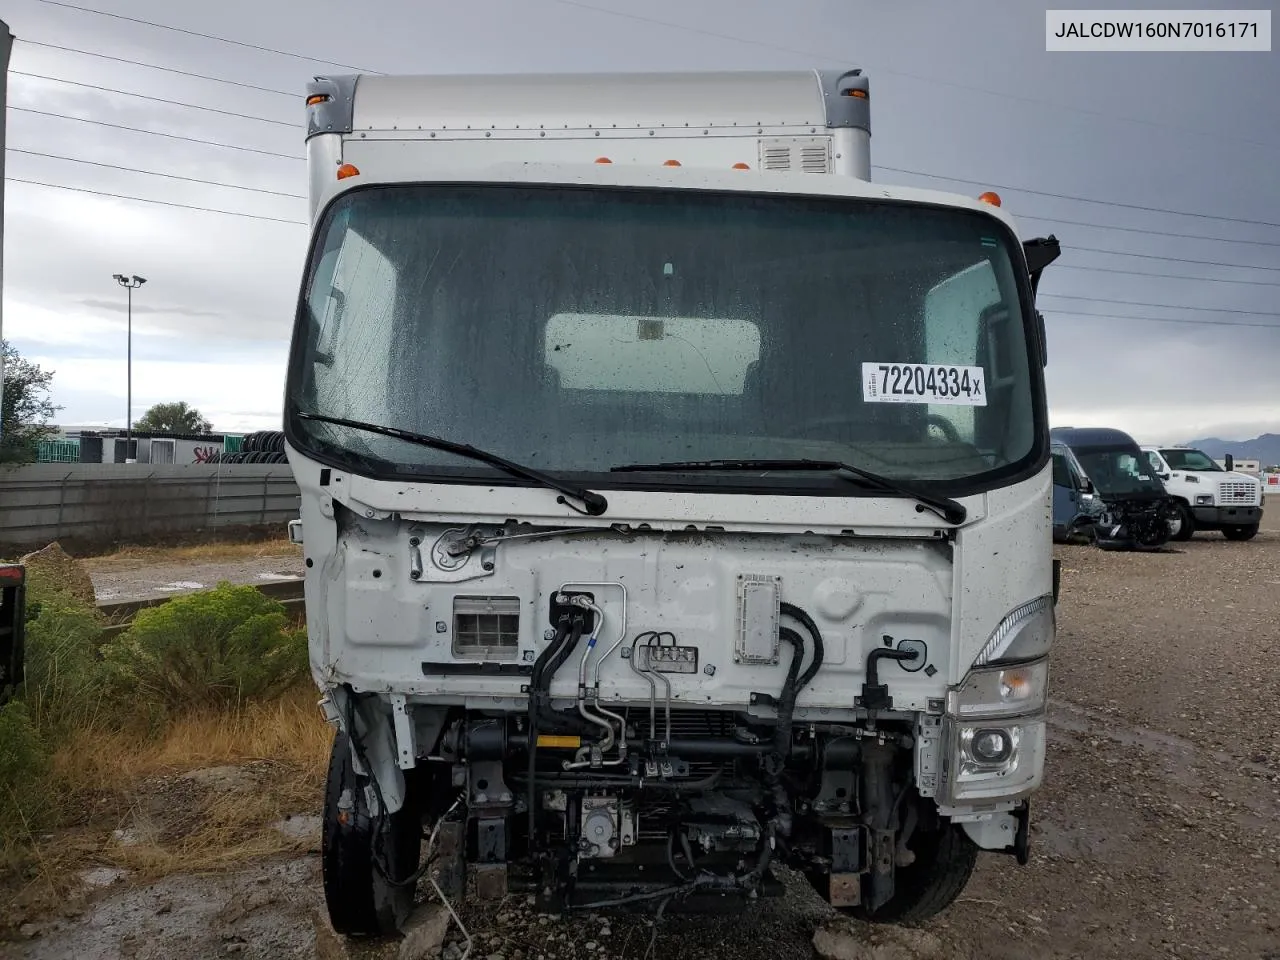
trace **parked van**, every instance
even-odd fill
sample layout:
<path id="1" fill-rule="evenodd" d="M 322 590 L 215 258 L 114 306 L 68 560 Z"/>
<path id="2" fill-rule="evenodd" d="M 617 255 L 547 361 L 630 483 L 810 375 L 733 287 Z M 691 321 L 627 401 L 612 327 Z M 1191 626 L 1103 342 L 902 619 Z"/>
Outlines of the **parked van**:
<path id="1" fill-rule="evenodd" d="M 1065 447 L 1091 483 L 1094 492 L 1101 502 L 1098 520 L 1093 526 L 1096 544 L 1104 549 L 1127 549 L 1150 550 L 1163 546 L 1180 528 L 1178 504 L 1168 493 L 1143 451 L 1127 433 L 1110 428 L 1058 428 L 1051 431 L 1051 441 L 1060 448 Z"/>
<path id="2" fill-rule="evenodd" d="M 1092 536 L 1092 528 L 1102 512 L 1102 502 L 1098 497 L 1091 482 L 1066 445 L 1054 442 L 1051 446 L 1053 470 L 1053 492 L 1052 511 L 1053 537 L 1055 542 L 1068 542 L 1078 535 Z"/>

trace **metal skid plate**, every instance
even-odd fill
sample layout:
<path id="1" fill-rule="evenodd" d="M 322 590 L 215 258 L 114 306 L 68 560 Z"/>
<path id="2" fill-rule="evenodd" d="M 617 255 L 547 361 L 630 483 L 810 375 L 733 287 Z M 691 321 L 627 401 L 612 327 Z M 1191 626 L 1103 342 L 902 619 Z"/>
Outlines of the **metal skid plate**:
<path id="1" fill-rule="evenodd" d="M 779 578 L 771 576 L 748 574 L 738 576 L 738 633 L 735 646 L 735 662 L 750 664 L 777 664 L 779 659 Z"/>

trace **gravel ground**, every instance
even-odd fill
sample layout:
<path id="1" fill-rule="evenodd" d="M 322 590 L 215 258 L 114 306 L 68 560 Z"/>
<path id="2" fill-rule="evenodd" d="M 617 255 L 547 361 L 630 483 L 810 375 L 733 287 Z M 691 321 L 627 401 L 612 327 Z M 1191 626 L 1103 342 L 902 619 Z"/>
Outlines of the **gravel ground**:
<path id="1" fill-rule="evenodd" d="M 1108 554 L 1091 547 L 1059 547 L 1065 572 L 1052 680 L 1051 739 L 1046 785 L 1034 804 L 1032 863 L 1020 868 L 1011 858 L 986 856 L 958 904 L 929 926 L 937 950 L 896 956 L 1014 960 L 1072 958 L 1280 960 L 1280 563 L 1279 509 L 1254 542 L 1232 543 L 1209 533 L 1155 555 Z M 108 889 L 51 926 L 28 928 L 31 941 L 12 947 L 23 960 L 95 960 L 108 957 L 316 957 L 319 868 L 314 853 L 301 859 L 253 865 L 238 873 L 211 878 L 174 877 L 145 890 Z M 674 960 L 739 960 L 811 957 L 813 932 L 831 917 L 831 912 L 792 877 L 787 897 L 734 918 L 670 918 L 663 923 L 654 956 Z M 479 938 L 472 957 L 641 959 L 650 936 L 642 918 L 577 918 L 570 922 L 534 917 L 516 900 L 490 911 L 468 910 L 465 916 Z M 208 579 L 207 575 L 169 569 L 166 581 Z"/>
<path id="2" fill-rule="evenodd" d="M 302 558 L 295 556 L 270 556 L 235 560 L 176 564 L 102 558 L 82 560 L 92 579 L 97 599 L 100 603 L 146 599 L 157 596 L 174 595 L 217 586 L 221 582 L 245 584 L 303 576 Z"/>

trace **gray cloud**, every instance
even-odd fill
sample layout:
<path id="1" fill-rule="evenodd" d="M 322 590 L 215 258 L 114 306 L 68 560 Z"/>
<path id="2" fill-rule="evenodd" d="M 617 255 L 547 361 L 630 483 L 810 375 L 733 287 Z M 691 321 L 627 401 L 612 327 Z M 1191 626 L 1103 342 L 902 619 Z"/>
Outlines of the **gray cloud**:
<path id="1" fill-rule="evenodd" d="M 253 17 L 227 18 L 220 8 L 118 0 L 117 12 L 394 72 L 450 72 L 765 68 L 848 64 L 866 67 L 872 82 L 875 177 L 885 182 L 980 192 L 983 188 L 884 169 L 893 167 L 990 183 L 1029 233 L 1056 233 L 1065 254 L 1045 275 L 1042 302 L 1050 337 L 1049 390 L 1055 413 L 1184 438 L 1280 429 L 1272 385 L 1280 352 L 1280 273 L 1244 267 L 1280 267 L 1280 247 L 1156 235 L 1170 233 L 1278 243 L 1280 229 L 1043 197 L 1011 187 L 1280 223 L 1274 172 L 1280 160 L 1280 61 L 1272 54 L 1046 54 L 1043 8 L 1001 0 L 964 3 L 742 5 L 732 0 L 651 0 L 641 8 L 614 0 L 588 0 L 606 13 L 557 2 L 402 5 L 391 15 L 352 18 L 340 0 L 314 0 L 303 18 L 284 0 L 256 5 Z M 93 197 L 13 183 L 7 193 L 6 329 L 21 331 L 26 308 L 116 325 L 124 304 L 110 274 L 136 271 L 150 281 L 135 297 L 135 326 L 156 358 L 205 358 L 230 410 L 243 410 L 233 373 L 244 357 L 265 356 L 281 376 L 307 234 L 303 227 Z M 302 157 L 301 94 L 307 77 L 328 67 L 55 8 L 26 4 L 10 15 L 15 34 L 297 92 L 293 99 L 18 44 L 14 68 L 295 123 L 288 127 L 19 78 L 10 84 L 14 104 Z M 10 114 L 10 146 L 197 178 L 304 194 L 304 163 L 16 112 Z M 12 153 L 9 176 L 265 216 L 305 220 L 304 202 Z M 18 346 L 67 359 L 112 357 L 116 340 L 37 345 L 14 333 Z M 1104 272 L 1100 269 L 1177 275 L 1175 280 Z M 683 24 L 686 30 L 641 21 L 637 16 Z M 1187 265 L 1177 259 L 1217 261 L 1231 266 Z M 1153 232 L 1126 232 L 1064 220 Z M 82 390 L 77 408 L 96 402 Z"/>

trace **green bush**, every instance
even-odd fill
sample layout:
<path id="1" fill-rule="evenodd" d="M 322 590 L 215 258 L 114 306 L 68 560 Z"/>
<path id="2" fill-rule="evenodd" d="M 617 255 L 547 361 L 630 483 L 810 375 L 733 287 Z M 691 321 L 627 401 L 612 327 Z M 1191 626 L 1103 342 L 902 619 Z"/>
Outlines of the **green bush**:
<path id="1" fill-rule="evenodd" d="M 0 850 L 27 841 L 35 831 L 44 827 L 52 813 L 52 794 L 46 780 L 49 768 L 49 757 L 25 704 L 20 701 L 12 701 L 0 708 Z"/>
<path id="2" fill-rule="evenodd" d="M 111 694 L 127 704 L 173 712 L 213 705 L 226 705 L 276 695 L 303 679 L 309 670 L 305 632 L 290 628 L 284 606 L 249 586 L 222 584 L 213 590 L 177 597 L 159 606 L 139 611 L 127 630 L 102 646 Z"/>
<path id="3" fill-rule="evenodd" d="M 92 723 L 109 704 L 102 695 L 105 673 L 100 654 L 103 623 L 96 609 L 71 603 L 63 604 L 46 601 L 26 626 L 25 679 L 21 695 L 38 730 L 47 738 L 72 728 L 81 728 Z"/>

